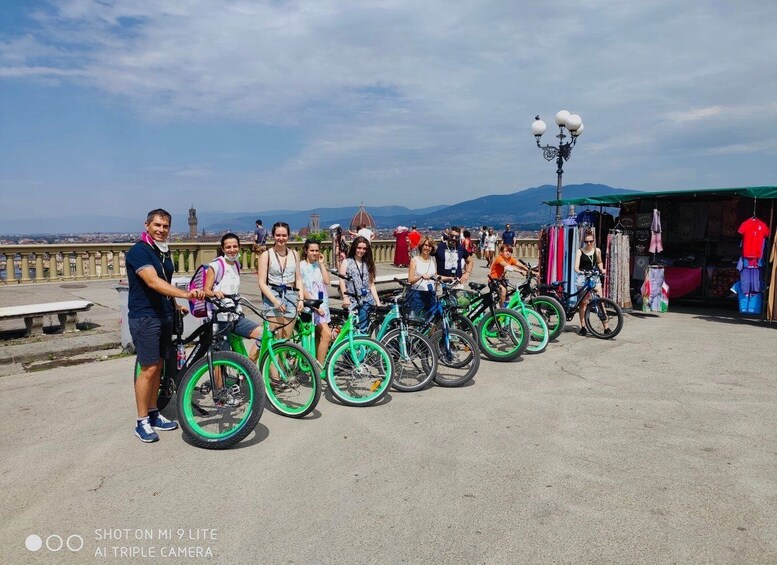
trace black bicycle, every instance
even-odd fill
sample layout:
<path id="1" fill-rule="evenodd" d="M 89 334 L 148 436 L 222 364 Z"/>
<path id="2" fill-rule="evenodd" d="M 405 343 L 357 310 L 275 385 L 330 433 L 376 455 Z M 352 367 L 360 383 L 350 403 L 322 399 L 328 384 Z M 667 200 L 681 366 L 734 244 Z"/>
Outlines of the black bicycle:
<path id="1" fill-rule="evenodd" d="M 156 406 L 161 410 L 166 407 L 176 392 L 178 417 L 183 433 L 194 446 L 211 449 L 225 449 L 239 442 L 251 433 L 261 418 L 265 403 L 265 390 L 259 370 L 248 358 L 230 350 L 230 337 L 238 318 L 237 308 L 238 300 L 207 298 L 213 307 L 213 315 L 187 338 L 183 338 L 183 316 L 176 311 L 172 340 L 167 344 Z M 217 321 L 219 313 L 231 314 L 232 321 Z M 135 380 L 141 370 L 136 360 Z M 193 344 L 187 356 L 186 347 Z"/>
<path id="2" fill-rule="evenodd" d="M 556 297 L 555 292 L 549 295 L 550 286 L 539 284 L 537 272 L 531 264 L 519 259 L 522 264 L 528 268 L 525 282 L 518 286 L 522 300 L 534 310 L 540 313 L 545 319 L 549 332 L 549 341 L 555 340 L 565 328 L 567 318 L 565 308 Z M 556 285 L 564 283 L 553 283 Z"/>
<path id="3" fill-rule="evenodd" d="M 566 321 L 571 321 L 579 311 L 586 298 L 588 298 L 586 309 L 583 317 L 586 328 L 593 336 L 602 339 L 611 339 L 618 335 L 622 329 L 624 321 L 622 309 L 612 300 L 600 296 L 596 290 L 601 273 L 598 269 L 583 272 L 585 279 L 584 285 L 575 293 L 569 293 L 564 290 L 565 281 L 555 282 L 550 285 L 536 285 L 542 297 L 552 297 L 558 300 L 564 309 Z"/>

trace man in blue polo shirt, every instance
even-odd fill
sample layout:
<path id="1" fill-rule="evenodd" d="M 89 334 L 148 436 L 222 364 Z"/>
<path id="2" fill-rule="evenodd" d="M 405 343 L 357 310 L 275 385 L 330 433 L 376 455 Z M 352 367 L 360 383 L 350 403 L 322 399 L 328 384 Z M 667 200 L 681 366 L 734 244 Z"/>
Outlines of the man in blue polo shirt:
<path id="1" fill-rule="evenodd" d="M 167 242 L 171 223 L 171 215 L 163 209 L 155 209 L 148 213 L 141 241 L 137 243 L 127 252 L 125 260 L 129 285 L 128 311 L 128 323 L 137 355 L 140 372 L 135 382 L 135 397 L 137 409 L 137 422 L 134 434 L 142 441 L 148 443 L 158 441 L 159 437 L 154 430 L 175 430 L 179 424 L 164 417 L 157 408 L 157 398 L 166 348 L 171 339 L 174 309 L 187 310 L 177 306 L 173 298 L 191 299 L 204 297 L 204 293 L 200 290 L 190 292 L 179 289 L 171 284 L 174 268 Z"/>
<path id="2" fill-rule="evenodd" d="M 512 247 L 515 241 L 515 232 L 511 228 L 511 224 L 506 224 L 505 229 L 502 235 L 502 243 L 508 245 Z"/>

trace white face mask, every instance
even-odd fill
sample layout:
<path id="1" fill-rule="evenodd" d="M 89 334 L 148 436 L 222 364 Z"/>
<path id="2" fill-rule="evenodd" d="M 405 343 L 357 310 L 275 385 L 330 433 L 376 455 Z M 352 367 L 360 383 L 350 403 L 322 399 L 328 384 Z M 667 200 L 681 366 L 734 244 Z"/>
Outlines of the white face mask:
<path id="1" fill-rule="evenodd" d="M 237 253 L 230 255 L 231 254 L 226 254 L 224 255 L 225 259 L 229 261 L 230 262 L 235 262 L 239 257 L 241 252 L 237 252 Z"/>
<path id="2" fill-rule="evenodd" d="M 168 242 L 164 242 L 154 241 L 155 246 L 163 253 L 168 253 L 169 249 L 168 244 Z"/>

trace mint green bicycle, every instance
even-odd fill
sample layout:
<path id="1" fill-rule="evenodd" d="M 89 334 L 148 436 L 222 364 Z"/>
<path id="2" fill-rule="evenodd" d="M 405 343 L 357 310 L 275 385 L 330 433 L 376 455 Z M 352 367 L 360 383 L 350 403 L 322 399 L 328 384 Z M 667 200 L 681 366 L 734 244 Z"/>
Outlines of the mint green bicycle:
<path id="1" fill-rule="evenodd" d="M 381 343 L 359 333 L 356 309 L 347 310 L 330 308 L 334 336 L 324 362 L 321 378 L 326 380 L 329 390 L 341 403 L 351 406 L 368 406 L 376 403 L 387 394 L 394 375 L 394 364 L 391 355 Z M 306 351 L 318 368 L 318 363 L 315 359 L 316 346 L 315 341 L 315 326 L 310 312 L 303 312 L 297 319 L 292 339 Z M 304 306 L 308 309 L 318 308 L 321 304 L 322 300 L 304 300 Z M 355 296 L 358 305 L 361 299 Z"/>

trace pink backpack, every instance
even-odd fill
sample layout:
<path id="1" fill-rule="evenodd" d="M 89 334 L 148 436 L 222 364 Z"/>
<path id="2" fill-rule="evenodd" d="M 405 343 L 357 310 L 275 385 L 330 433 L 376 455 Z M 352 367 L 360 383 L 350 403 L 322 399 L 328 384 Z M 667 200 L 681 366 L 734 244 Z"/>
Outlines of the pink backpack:
<path id="1" fill-rule="evenodd" d="M 188 290 L 204 290 L 207 271 L 210 264 L 201 264 L 196 270 L 188 285 Z M 189 300 L 190 312 L 194 317 L 200 318 L 204 318 L 208 317 L 208 309 L 206 300 L 195 299 Z M 217 267 L 215 270 L 214 286 L 220 282 L 224 275 L 226 267 L 224 257 L 217 257 Z M 240 271 L 240 263 L 236 261 L 236 265 L 239 275 Z"/>

